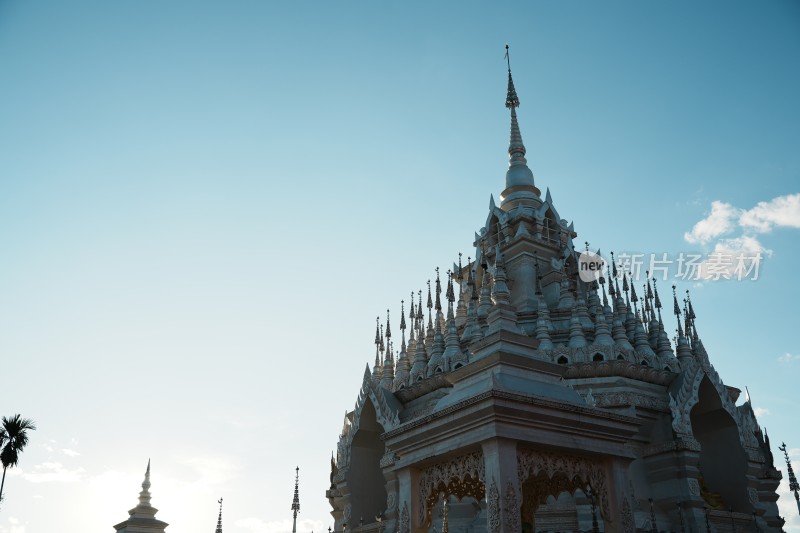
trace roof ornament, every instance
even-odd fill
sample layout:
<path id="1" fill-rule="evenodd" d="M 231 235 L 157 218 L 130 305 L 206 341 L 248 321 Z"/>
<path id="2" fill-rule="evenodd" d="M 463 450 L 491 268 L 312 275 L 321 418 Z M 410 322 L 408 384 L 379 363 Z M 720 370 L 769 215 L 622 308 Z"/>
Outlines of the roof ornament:
<path id="1" fill-rule="evenodd" d="M 793 470 L 789 457 L 786 444 L 782 443 L 782 445 L 778 449 L 784 452 L 785 459 L 787 466 L 787 475 L 789 482 L 789 490 L 794 493 L 797 504 L 798 509 L 798 513 L 800 513 L 800 486 Z"/>
<path id="2" fill-rule="evenodd" d="M 676 292 L 676 286 L 674 283 L 672 286 L 673 297 L 674 303 L 674 307 L 673 311 L 676 317 L 677 322 L 678 326 L 677 330 L 679 339 L 684 337 L 683 329 L 681 323 L 681 312 L 680 307 L 678 303 Z"/>
<path id="3" fill-rule="evenodd" d="M 616 294 L 616 292 L 614 288 L 614 283 L 613 285 L 614 278 L 612 278 L 612 273 L 610 268 L 607 264 L 606 267 L 606 272 L 609 282 L 609 286 L 608 293 L 610 294 L 612 298 L 612 302 L 613 302 Z"/>
<path id="4" fill-rule="evenodd" d="M 299 465 L 296 469 L 296 475 L 294 493 L 293 502 L 291 508 L 293 512 L 293 524 L 292 533 L 296 533 L 296 523 L 297 515 L 300 510 L 299 495 Z"/>
<path id="5" fill-rule="evenodd" d="M 150 477 L 150 460 L 149 458 L 146 470 L 145 477 L 141 486 L 143 490 L 140 492 L 139 499 L 140 503 L 146 506 L 150 505 L 151 496 L 149 490 L 151 486 Z"/>
<path id="6" fill-rule="evenodd" d="M 505 105 L 511 112 L 511 120 L 509 152 L 509 168 L 506 174 L 506 188 L 501 195 L 501 209 L 509 200 L 524 200 L 531 201 L 539 198 L 540 191 L 535 187 L 533 173 L 528 167 L 525 157 L 526 151 L 522 139 L 515 109 L 521 105 L 515 89 L 510 67 L 509 48 L 507 44 L 505 57 L 508 69 L 508 87 Z M 510 208 L 516 207 L 513 204 Z"/>
<path id="7" fill-rule="evenodd" d="M 215 529 L 215 533 L 222 533 L 222 508 L 223 498 L 218 499 L 219 508 L 219 512 L 216 530 Z"/>
<path id="8" fill-rule="evenodd" d="M 440 296 L 442 291 L 440 278 L 439 267 L 436 267 L 435 272 L 436 270 L 435 294 L 435 310 L 438 312 L 442 311 L 441 299 Z"/>
<path id="9" fill-rule="evenodd" d="M 381 337 L 380 324 L 380 318 L 376 316 L 376 329 L 375 340 L 374 342 L 376 346 L 375 361 L 372 375 L 374 379 L 377 379 L 378 374 L 380 366 L 380 356 L 382 341 Z"/>
<path id="10" fill-rule="evenodd" d="M 455 299 L 453 284 L 453 279 L 454 275 L 449 269 L 447 272 L 448 283 L 447 281 L 446 297 L 451 306 Z"/>
<path id="11" fill-rule="evenodd" d="M 424 329 L 423 325 L 424 321 L 424 315 L 422 305 L 422 290 L 418 290 L 418 299 L 417 318 L 419 334 L 420 337 L 424 338 Z"/>
<path id="12" fill-rule="evenodd" d="M 508 85 L 507 96 L 505 104 L 506 108 L 512 109 L 520 106 L 520 102 L 515 90 L 511 73 L 510 62 L 509 46 L 507 43 L 505 46 L 506 51 L 505 56 L 506 61 L 507 59 L 508 75 Z"/>
<path id="13" fill-rule="evenodd" d="M 401 316 L 400 329 L 403 334 L 407 327 L 405 319 L 404 302 L 404 300 L 401 300 Z M 413 297 L 413 292 L 412 295 Z"/>
<path id="14" fill-rule="evenodd" d="M 690 297 L 689 291 L 687 288 L 686 293 L 686 298 L 687 310 L 686 315 L 687 319 L 691 325 L 692 335 L 693 339 L 697 339 L 698 337 L 696 326 L 696 317 Z M 688 327 L 687 328 L 687 335 L 689 334 Z"/>
<path id="15" fill-rule="evenodd" d="M 630 300 L 633 304 L 635 313 L 638 317 L 639 310 L 638 312 L 638 306 L 637 304 L 639 299 L 635 290 L 635 286 L 632 282 L 630 286 L 631 291 L 631 295 Z M 627 290 L 626 293 L 627 295 Z"/>

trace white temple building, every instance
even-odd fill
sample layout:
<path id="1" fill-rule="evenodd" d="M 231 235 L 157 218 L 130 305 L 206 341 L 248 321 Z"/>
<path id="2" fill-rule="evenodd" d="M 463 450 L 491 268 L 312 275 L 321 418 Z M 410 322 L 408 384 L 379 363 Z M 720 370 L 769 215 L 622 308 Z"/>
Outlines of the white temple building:
<path id="1" fill-rule="evenodd" d="M 142 484 L 142 490 L 139 495 L 139 502 L 134 508 L 129 511 L 129 518 L 122 522 L 114 526 L 117 533 L 164 533 L 168 524 L 155 518 L 155 516 L 158 510 L 150 504 L 151 496 L 149 490 L 151 486 L 150 477 L 150 460 L 148 463 L 144 480 Z"/>
<path id="2" fill-rule="evenodd" d="M 687 532 L 780 531 L 783 524 L 776 505 L 780 473 L 774 467 L 768 439 L 758 424 L 749 400 L 736 406 L 740 390 L 724 383 L 714 368 L 700 338 L 691 299 L 660 293 L 654 280 L 641 280 L 639 293 L 631 276 L 611 263 L 597 282 L 581 280 L 575 228 L 560 215 L 548 189 L 543 195 L 528 167 L 516 110 L 519 105 L 509 66 L 506 105 L 510 112 L 509 166 L 498 206 L 492 199 L 483 227 L 475 234 L 473 258 L 460 259 L 445 276 L 436 271 L 434 286 L 402 303 L 397 338 L 388 319 L 376 329 L 374 367 L 367 366 L 354 409 L 346 414 L 327 493 L 337 531 L 521 533 L 526 532 Z M 668 333 L 678 327 L 674 345 Z M 678 325 L 668 317 L 670 306 Z"/>

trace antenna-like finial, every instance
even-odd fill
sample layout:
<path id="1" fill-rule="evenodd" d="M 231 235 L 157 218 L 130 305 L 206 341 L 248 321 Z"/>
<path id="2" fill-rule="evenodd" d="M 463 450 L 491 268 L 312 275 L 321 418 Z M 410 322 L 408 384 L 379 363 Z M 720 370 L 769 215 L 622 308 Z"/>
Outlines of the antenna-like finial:
<path id="1" fill-rule="evenodd" d="M 798 511 L 800 514 L 800 486 L 794 472 L 787 449 L 786 443 L 783 443 L 779 448 L 784 454 L 787 467 L 787 471 L 789 483 L 789 491 L 794 493 L 795 499 L 798 507 Z"/>
<path id="2" fill-rule="evenodd" d="M 222 508 L 223 498 L 218 499 L 219 508 L 219 512 L 216 530 L 215 529 L 215 533 L 222 533 Z"/>
<path id="3" fill-rule="evenodd" d="M 401 315 L 400 330 L 404 332 L 406 328 L 405 314 L 404 309 L 404 300 L 401 300 Z"/>
<path id="4" fill-rule="evenodd" d="M 510 60 L 509 47 L 507 43 L 505 46 L 506 50 L 505 59 L 507 60 L 508 72 L 508 85 L 507 96 L 505 106 L 510 109 L 515 108 L 520 106 L 519 99 L 515 90 L 511 73 L 510 64 Z"/>
<path id="5" fill-rule="evenodd" d="M 440 297 L 442 290 L 440 279 L 439 267 L 436 267 L 435 272 L 436 270 L 436 277 L 435 292 L 436 296 L 435 301 L 435 308 L 437 312 L 442 310 L 441 300 Z"/>
<path id="6" fill-rule="evenodd" d="M 296 533 L 296 521 L 297 515 L 300 511 L 299 492 L 299 465 L 296 469 L 296 475 L 294 493 L 293 502 L 291 508 L 293 512 L 293 524 L 292 533 Z"/>
<path id="7" fill-rule="evenodd" d="M 447 282 L 446 296 L 447 300 L 452 304 L 455 300 L 454 290 L 452 281 L 453 277 L 453 273 L 449 270 L 447 272 L 448 284 Z"/>
<path id="8" fill-rule="evenodd" d="M 428 289 L 427 308 L 429 309 L 429 313 L 433 305 L 431 293 L 431 283 L 430 278 L 427 282 Z"/>

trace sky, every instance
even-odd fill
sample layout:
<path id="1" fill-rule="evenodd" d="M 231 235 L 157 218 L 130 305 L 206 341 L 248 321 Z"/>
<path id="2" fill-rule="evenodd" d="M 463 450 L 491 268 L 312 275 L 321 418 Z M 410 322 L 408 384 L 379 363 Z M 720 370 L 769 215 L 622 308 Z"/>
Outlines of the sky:
<path id="1" fill-rule="evenodd" d="M 504 45 L 509 42 L 523 138 L 538 187 L 550 190 L 560 216 L 575 223 L 578 239 L 603 252 L 680 255 L 761 254 L 756 279 L 714 280 L 707 262 L 701 278 L 662 281 L 692 291 L 699 333 L 724 383 L 749 391 L 761 425 L 768 429 L 778 469 L 786 470 L 777 445 L 787 442 L 795 468 L 800 470 L 800 428 L 795 399 L 800 369 L 797 329 L 800 208 L 800 4 L 792 1 L 434 2 L 188 2 L 121 1 L 31 2 L 0 0 L 0 415 L 21 414 L 37 422 L 30 443 L 6 478 L 0 533 L 109 532 L 134 507 L 148 459 L 152 460 L 152 500 L 171 533 L 214 530 L 219 497 L 223 497 L 225 533 L 287 533 L 296 465 L 300 467 L 300 531 L 323 531 L 333 524 L 324 492 L 344 414 L 356 401 L 365 365 L 373 360 L 375 316 L 399 312 L 400 302 L 469 249 L 504 183 L 508 141 Z M 779 505 L 789 532 L 800 533 L 800 519 L 783 481 Z"/>

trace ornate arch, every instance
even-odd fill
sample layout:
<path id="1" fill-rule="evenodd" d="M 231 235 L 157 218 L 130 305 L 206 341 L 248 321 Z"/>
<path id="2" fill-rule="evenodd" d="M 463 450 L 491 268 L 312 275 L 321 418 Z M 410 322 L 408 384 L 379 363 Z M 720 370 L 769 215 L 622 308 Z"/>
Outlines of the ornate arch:
<path id="1" fill-rule="evenodd" d="M 485 495 L 485 466 L 482 452 L 473 452 L 455 457 L 445 462 L 433 465 L 423 470 L 419 478 L 419 502 L 420 506 L 419 517 L 420 523 L 429 523 L 431 518 L 432 510 L 441 491 L 448 495 L 453 495 L 460 499 L 469 495 L 480 501 Z"/>
<path id="2" fill-rule="evenodd" d="M 577 488 L 585 490 L 588 486 L 597 497 L 602 516 L 610 520 L 608 487 L 606 470 L 602 464 L 584 457 L 520 448 L 517 453 L 519 482 L 521 487 L 529 478 L 539 478 L 546 486 L 542 486 L 542 490 L 553 491 L 558 490 L 559 492 L 568 491 L 573 494 Z"/>
<path id="3" fill-rule="evenodd" d="M 672 428 L 678 436 L 694 437 L 691 425 L 690 415 L 691 411 L 699 402 L 699 390 L 704 378 L 707 378 L 719 398 L 722 408 L 727 412 L 737 425 L 740 443 L 744 447 L 758 448 L 758 442 L 752 430 L 750 420 L 746 419 L 730 397 L 726 387 L 711 364 L 702 365 L 693 360 L 683 372 L 675 394 L 669 393 L 669 403 L 672 414 Z"/>
<path id="4" fill-rule="evenodd" d="M 381 387 L 376 386 L 372 378 L 368 365 L 367 365 L 359 394 L 353 412 L 345 416 L 344 426 L 337 445 L 337 466 L 339 470 L 336 480 L 344 477 L 344 472 L 349 465 L 352 441 L 360 426 L 362 412 L 367 401 L 370 401 L 375 411 L 378 424 L 382 427 L 385 432 L 393 429 L 400 425 L 398 403 L 390 393 Z"/>

